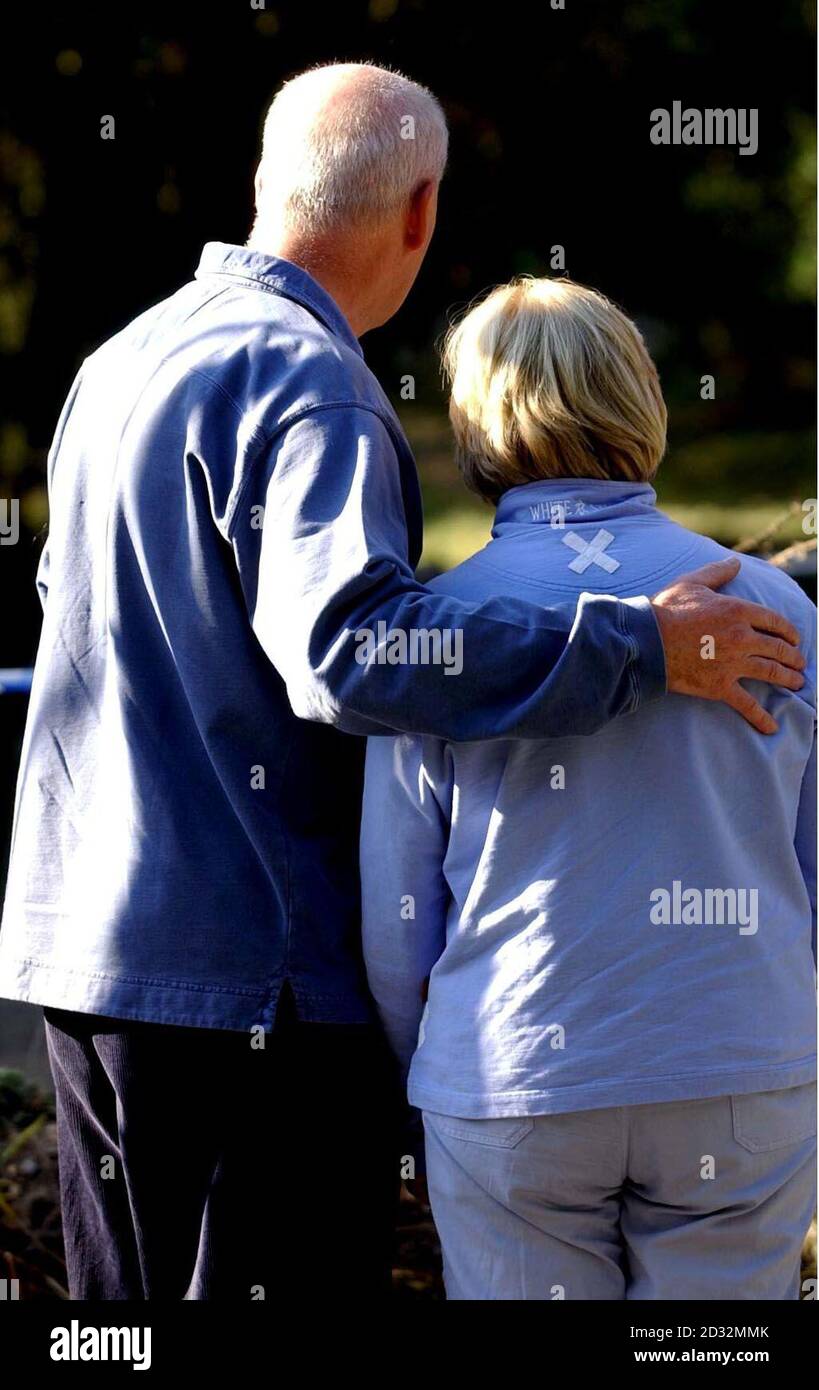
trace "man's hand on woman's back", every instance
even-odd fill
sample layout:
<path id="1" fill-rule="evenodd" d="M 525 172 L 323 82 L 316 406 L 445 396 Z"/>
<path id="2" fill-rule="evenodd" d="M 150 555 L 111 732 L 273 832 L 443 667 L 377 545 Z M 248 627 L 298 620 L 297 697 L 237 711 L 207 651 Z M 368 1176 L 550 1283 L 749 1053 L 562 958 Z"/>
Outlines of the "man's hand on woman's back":
<path id="1" fill-rule="evenodd" d="M 737 558 L 709 564 L 680 578 L 651 599 L 665 649 L 668 691 L 728 703 L 759 731 L 766 734 L 777 732 L 777 722 L 739 682 L 743 679 L 758 679 L 796 691 L 803 686 L 805 659 L 798 650 L 799 632 L 789 621 L 772 610 L 750 601 L 712 592 L 735 578 L 741 566 Z M 704 653 L 703 638 L 713 638 L 713 658 Z"/>

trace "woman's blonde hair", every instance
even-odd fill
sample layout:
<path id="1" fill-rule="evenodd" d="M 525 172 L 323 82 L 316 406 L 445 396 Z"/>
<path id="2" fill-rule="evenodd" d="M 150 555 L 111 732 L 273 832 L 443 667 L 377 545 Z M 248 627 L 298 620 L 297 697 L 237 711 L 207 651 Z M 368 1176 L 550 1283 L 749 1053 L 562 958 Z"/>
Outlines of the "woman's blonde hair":
<path id="1" fill-rule="evenodd" d="M 469 487 L 493 502 L 510 487 L 546 478 L 587 477 L 616 480 L 647 480 L 654 475 L 665 450 L 667 415 L 657 373 L 637 327 L 603 295 L 570 281 L 520 277 L 492 291 L 447 332 L 443 348 L 443 367 L 450 384 L 450 417 L 455 434 L 457 462 Z"/>

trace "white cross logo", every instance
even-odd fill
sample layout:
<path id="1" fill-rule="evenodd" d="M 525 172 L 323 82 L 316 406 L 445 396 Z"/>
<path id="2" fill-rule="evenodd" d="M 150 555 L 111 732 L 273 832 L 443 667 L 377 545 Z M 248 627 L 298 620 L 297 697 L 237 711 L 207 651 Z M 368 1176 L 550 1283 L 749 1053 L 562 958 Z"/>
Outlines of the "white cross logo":
<path id="1" fill-rule="evenodd" d="M 583 574 L 593 563 L 611 574 L 620 567 L 620 562 L 603 552 L 614 539 L 613 534 L 602 528 L 589 543 L 585 543 L 577 533 L 570 531 L 563 538 L 563 543 L 578 553 L 568 567 L 578 574 Z"/>

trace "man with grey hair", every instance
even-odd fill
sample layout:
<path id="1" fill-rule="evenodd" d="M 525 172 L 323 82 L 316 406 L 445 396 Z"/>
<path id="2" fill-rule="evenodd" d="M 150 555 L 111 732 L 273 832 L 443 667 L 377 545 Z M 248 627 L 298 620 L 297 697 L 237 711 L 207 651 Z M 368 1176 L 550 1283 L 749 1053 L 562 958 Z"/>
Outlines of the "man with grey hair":
<path id="1" fill-rule="evenodd" d="M 590 596 L 555 610 L 508 598 L 468 604 L 429 591 L 413 577 L 421 546 L 421 507 L 414 461 L 394 411 L 364 362 L 358 338 L 397 311 L 416 277 L 433 233 L 447 127 L 435 98 L 393 71 L 348 63 L 307 72 L 286 85 L 269 110 L 257 183 L 257 217 L 248 247 L 208 244 L 193 281 L 143 315 L 85 360 L 62 414 L 49 461 L 50 534 L 37 578 L 45 611 L 22 760 L 0 951 L 0 994 L 44 1005 L 57 1096 L 63 1217 L 72 1298 L 305 1298 L 325 1285 L 325 1255 L 339 1252 L 345 1294 L 361 1299 L 388 1288 L 390 1225 L 401 1147 L 391 1066 L 366 988 L 360 946 L 357 850 L 364 734 L 410 731 L 451 740 L 586 734 L 668 690 L 729 702 L 765 733 L 773 723 L 738 679 L 799 680 L 795 630 L 772 612 L 711 592 L 736 572 L 731 562 L 680 581 L 651 601 Z M 459 632 L 464 670 L 383 660 L 390 633 Z M 361 633 L 377 635 L 372 660 L 357 661 Z M 714 637 L 716 660 L 700 661 L 701 635 Z"/>

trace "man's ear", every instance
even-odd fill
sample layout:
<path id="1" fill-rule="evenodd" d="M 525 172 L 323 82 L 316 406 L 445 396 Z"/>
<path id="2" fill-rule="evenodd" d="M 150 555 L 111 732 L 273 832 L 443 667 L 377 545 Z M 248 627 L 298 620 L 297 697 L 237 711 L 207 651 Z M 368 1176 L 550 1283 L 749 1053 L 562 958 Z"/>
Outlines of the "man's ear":
<path id="1" fill-rule="evenodd" d="M 437 207 L 437 185 L 433 180 L 427 180 L 418 186 L 411 196 L 406 218 L 404 239 L 407 249 L 416 250 L 427 244 L 431 237 L 434 229 Z"/>
<path id="2" fill-rule="evenodd" d="M 261 167 L 256 170 L 254 181 L 255 199 L 258 206 L 262 191 L 263 182 L 262 178 Z"/>

